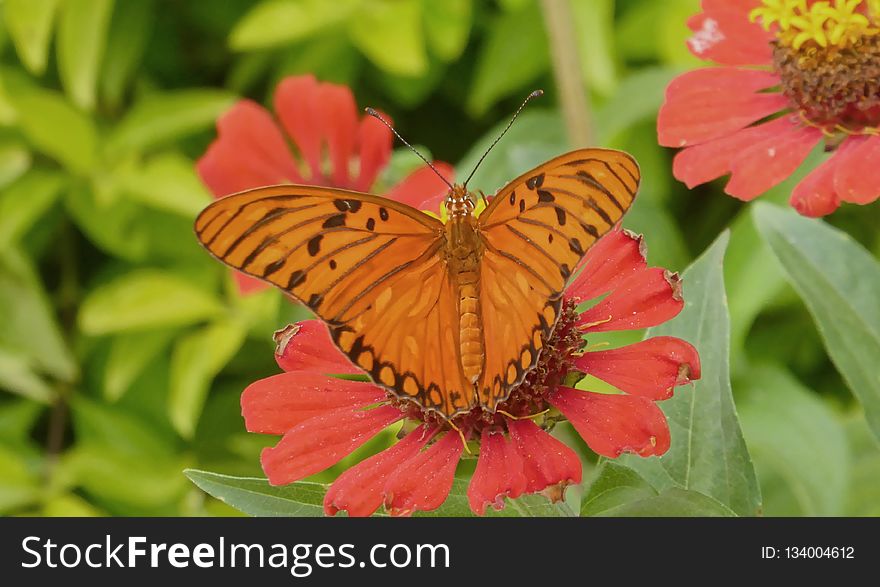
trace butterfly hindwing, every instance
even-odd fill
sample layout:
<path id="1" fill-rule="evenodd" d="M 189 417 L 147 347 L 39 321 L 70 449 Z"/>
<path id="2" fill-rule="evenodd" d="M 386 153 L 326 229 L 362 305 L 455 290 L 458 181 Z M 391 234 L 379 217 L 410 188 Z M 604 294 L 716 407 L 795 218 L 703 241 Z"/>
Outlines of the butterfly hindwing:
<path id="1" fill-rule="evenodd" d="M 455 305 L 440 250 L 444 225 L 438 220 L 394 200 L 349 191 L 307 186 L 272 186 L 232 195 L 214 202 L 199 215 L 195 227 L 199 240 L 221 261 L 241 271 L 274 284 L 304 304 L 327 324 L 336 345 L 357 365 L 370 374 L 373 380 L 401 397 L 414 399 L 423 407 L 447 414 L 472 406 L 475 397 L 462 378 L 458 365 Z"/>
<path id="2" fill-rule="evenodd" d="M 583 149 L 558 157 L 517 178 L 499 190 L 479 219 L 485 246 L 481 270 L 481 295 L 484 335 L 486 341 L 485 366 L 479 385 L 480 401 L 491 409 L 506 397 L 537 362 L 543 343 L 551 333 L 558 318 L 565 284 L 590 246 L 615 225 L 632 204 L 640 179 L 638 166 L 630 156 L 619 151 L 599 149 Z"/>

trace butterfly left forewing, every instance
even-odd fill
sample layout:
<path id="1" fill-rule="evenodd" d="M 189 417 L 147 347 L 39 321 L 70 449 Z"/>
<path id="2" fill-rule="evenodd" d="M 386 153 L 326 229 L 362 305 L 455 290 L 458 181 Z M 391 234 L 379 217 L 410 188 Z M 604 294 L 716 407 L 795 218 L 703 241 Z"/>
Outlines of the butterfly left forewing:
<path id="1" fill-rule="evenodd" d="M 616 224 L 632 204 L 640 179 L 638 166 L 632 157 L 619 151 L 600 149 L 583 149 L 558 157 L 512 181 L 497 193 L 479 219 L 485 250 L 481 266 L 483 323 L 486 346 L 485 368 L 478 386 L 481 402 L 491 409 L 505 398 L 537 362 L 543 343 L 550 335 L 559 316 L 565 284 L 589 247 Z"/>
<path id="2" fill-rule="evenodd" d="M 306 186 L 272 186 L 229 196 L 212 203 L 198 218 L 194 228 L 203 245 L 220 260 L 241 271 L 274 284 L 309 307 L 327 324 L 335 344 L 376 382 L 402 398 L 417 401 L 421 407 L 449 416 L 469 408 L 475 403 L 472 387 L 463 380 L 458 364 L 453 296 L 442 255 L 442 222 L 408 206 L 381 197 L 335 189 Z"/>

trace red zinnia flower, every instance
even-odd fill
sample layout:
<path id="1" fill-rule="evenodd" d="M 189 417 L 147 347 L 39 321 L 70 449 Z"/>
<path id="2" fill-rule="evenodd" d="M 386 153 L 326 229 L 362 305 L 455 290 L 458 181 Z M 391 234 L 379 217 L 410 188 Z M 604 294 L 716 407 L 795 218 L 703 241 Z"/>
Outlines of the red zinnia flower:
<path id="1" fill-rule="evenodd" d="M 833 155 L 797 185 L 789 201 L 802 215 L 819 216 L 833 212 L 841 202 L 867 204 L 880 198 L 880 32 L 880 1 L 870 0 L 702 0 L 703 12 L 687 22 L 694 33 L 687 45 L 700 58 L 718 63 L 720 67 L 700 69 L 681 75 L 670 84 L 658 118 L 659 141 L 664 146 L 687 147 L 674 158 L 674 176 L 691 187 L 731 173 L 725 192 L 743 200 L 753 199 L 790 176 L 820 141 Z"/>
<path id="2" fill-rule="evenodd" d="M 198 162 L 196 171 L 217 198 L 248 189 L 276 184 L 291 183 L 342 188 L 365 192 L 376 188 L 377 178 L 390 161 L 393 139 L 391 131 L 372 116 L 359 117 L 352 91 L 347 86 L 318 82 L 311 74 L 286 78 L 279 83 L 274 94 L 274 104 L 281 128 L 268 110 L 250 100 L 240 100 L 217 121 L 218 136 Z M 388 190 L 387 197 L 424 209 L 438 211 L 448 187 L 426 164 Z M 239 291 L 245 293 L 269 287 L 266 283 L 234 271 Z M 451 183 L 454 172 L 449 164 L 436 161 L 435 166 Z M 291 142 L 297 151 L 291 151 Z"/>
<path id="3" fill-rule="evenodd" d="M 394 516 L 438 508 L 450 492 L 457 464 L 464 453 L 463 437 L 479 444 L 479 458 L 467 492 L 472 511 L 482 515 L 488 505 L 500 510 L 506 497 L 545 491 L 549 497 L 559 499 L 566 484 L 581 482 L 581 463 L 575 452 L 547 432 L 555 422 L 567 418 L 595 453 L 612 458 L 629 451 L 643 456 L 662 455 L 670 446 L 670 433 L 665 417 L 654 402 L 671 397 L 674 387 L 701 377 L 697 351 L 686 341 L 669 337 L 656 337 L 621 348 L 585 352 L 584 336 L 594 332 L 646 328 L 669 320 L 683 308 L 678 275 L 647 266 L 642 238 L 627 231 L 615 230 L 596 243 L 581 263 L 582 270 L 566 289 L 564 311 L 536 366 L 494 414 L 477 409 L 454 418 L 452 424 L 405 401 L 399 400 L 372 383 L 331 377 L 361 373 L 332 343 L 325 325 L 317 320 L 304 321 L 276 333 L 278 363 L 286 372 L 252 383 L 242 394 L 242 410 L 248 431 L 284 435 L 277 445 L 262 452 L 262 467 L 273 486 L 291 483 L 332 466 L 388 426 L 403 421 L 397 444 L 349 468 L 331 485 L 323 503 L 328 516 L 345 509 L 352 516 L 369 516 L 382 505 Z M 619 388 L 620 394 L 593 393 L 569 387 L 586 373 Z M 583 313 L 575 311 L 580 301 L 602 299 Z"/>

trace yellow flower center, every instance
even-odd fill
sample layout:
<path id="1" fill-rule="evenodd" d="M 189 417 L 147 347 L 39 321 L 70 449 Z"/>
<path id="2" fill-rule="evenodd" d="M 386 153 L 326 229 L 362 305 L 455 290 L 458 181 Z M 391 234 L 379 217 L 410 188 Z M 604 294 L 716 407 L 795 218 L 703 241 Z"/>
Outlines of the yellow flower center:
<path id="1" fill-rule="evenodd" d="M 779 42 L 796 50 L 808 43 L 813 43 L 823 48 L 830 47 L 846 48 L 857 43 L 866 37 L 880 34 L 880 29 L 876 26 L 880 17 L 880 0 L 837 0 L 831 1 L 795 0 L 762 0 L 762 6 L 751 11 L 749 17 L 752 22 L 760 21 L 761 25 L 768 31 L 775 29 Z"/>

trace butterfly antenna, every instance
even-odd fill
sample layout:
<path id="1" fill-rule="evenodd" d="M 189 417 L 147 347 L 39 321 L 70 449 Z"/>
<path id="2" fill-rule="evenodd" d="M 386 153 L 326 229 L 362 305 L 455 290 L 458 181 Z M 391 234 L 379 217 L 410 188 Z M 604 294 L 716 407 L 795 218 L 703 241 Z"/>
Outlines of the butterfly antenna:
<path id="1" fill-rule="evenodd" d="M 434 172 L 451 190 L 454 189 L 453 185 L 438 171 L 434 165 L 430 162 L 398 133 L 389 122 L 385 119 L 374 109 L 370 107 L 364 108 L 367 114 L 377 119 L 387 127 L 388 127 L 395 136 L 429 166 Z"/>
<path id="2" fill-rule="evenodd" d="M 543 90 L 535 90 L 527 96 L 523 102 L 514 114 L 512 118 L 505 128 L 489 147 L 479 160 L 470 174 L 463 184 L 465 188 L 481 164 L 488 154 L 496 145 L 511 127 L 520 113 L 530 100 L 543 95 Z"/>

